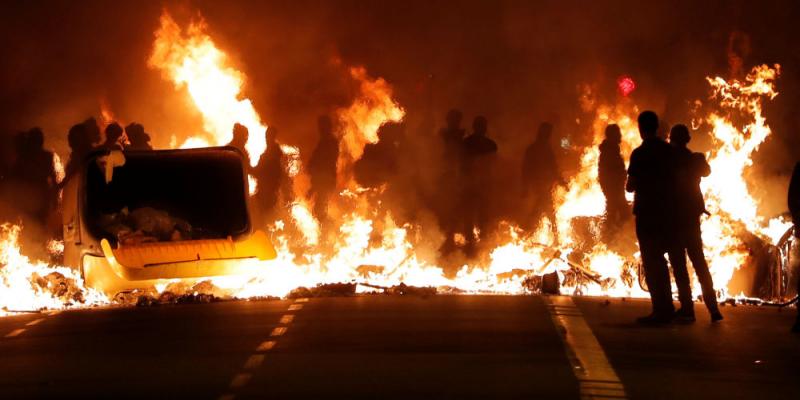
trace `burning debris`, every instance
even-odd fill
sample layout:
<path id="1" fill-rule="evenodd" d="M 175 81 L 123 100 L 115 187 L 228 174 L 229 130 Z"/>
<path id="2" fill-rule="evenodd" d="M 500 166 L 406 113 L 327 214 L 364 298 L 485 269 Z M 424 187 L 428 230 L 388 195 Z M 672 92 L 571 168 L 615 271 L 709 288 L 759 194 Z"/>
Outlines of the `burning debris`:
<path id="1" fill-rule="evenodd" d="M 90 227 L 103 232 L 97 236 L 118 246 L 92 250 L 93 266 L 144 259 L 144 244 L 162 244 L 167 257 L 126 272 L 129 276 L 155 270 L 152 266 L 213 260 L 222 265 L 219 276 L 178 276 L 189 268 L 168 277 L 157 274 L 125 283 L 133 286 L 145 280 L 151 289 L 127 290 L 114 299 L 120 303 L 147 305 L 231 298 L 355 295 L 363 290 L 395 294 L 431 295 L 438 293 L 562 293 L 635 297 L 646 296 L 629 209 L 630 198 L 618 192 L 631 151 L 640 141 L 634 118 L 640 111 L 635 99 L 637 84 L 628 74 L 616 80 L 619 97 L 605 102 L 593 85 L 581 85 L 579 104 L 586 136 L 559 134 L 563 126 L 543 122 L 536 140 L 525 153 L 519 186 L 496 181 L 509 164 L 486 118 L 476 117 L 470 136 L 461 125 L 462 113 L 453 109 L 439 139 L 414 136 L 404 120 L 406 113 L 386 79 L 371 76 L 365 67 L 344 67 L 343 76 L 356 88 L 350 103 L 318 118 L 319 141 L 314 149 L 278 142 L 243 92 L 246 77 L 206 32 L 202 19 L 182 29 L 166 11 L 161 18 L 147 65 L 184 92 L 202 117 L 204 131 L 172 147 L 191 148 L 227 145 L 237 147 L 247 163 L 240 171 L 251 196 L 238 214 L 231 205 L 203 201 L 241 192 L 238 188 L 212 180 L 190 174 L 168 180 L 162 167 L 150 169 L 151 180 L 126 182 L 124 173 L 106 180 L 106 186 L 88 194 Z M 747 185 L 746 173 L 754 153 L 771 132 L 762 111 L 765 102 L 778 96 L 775 86 L 781 68 L 763 65 L 740 79 L 706 78 L 712 92 L 707 102 L 697 102 L 692 128 L 712 135 L 708 157 L 712 173 L 702 184 L 710 215 L 703 220 L 703 242 L 721 298 L 730 295 L 725 289 L 740 267 L 754 263 L 750 252 L 753 240 L 771 249 L 791 225 L 781 218 L 764 219 Z M 85 287 L 77 268 L 52 267 L 23 259 L 16 244 L 19 228 L 4 227 L 2 296 L 25 286 L 24 295 L 0 299 L 4 309 L 60 308 L 71 305 L 108 303 L 108 299 Z M 100 141 L 100 129 L 93 120 L 74 126 L 68 137 L 73 153 L 66 168 L 67 183 Z M 252 228 L 267 231 L 277 251 L 277 259 L 231 256 L 242 243 L 233 240 Z M 139 124 L 130 124 L 129 140 L 139 149 L 147 149 L 150 137 Z M 167 190 L 145 190 L 156 180 L 162 189 L 178 185 L 193 197 L 158 198 Z M 178 249 L 196 239 L 213 239 L 217 254 L 197 247 Z M 510 208 L 523 211 L 501 212 L 494 192 L 508 192 Z M 63 198 L 79 198 L 68 183 L 61 185 Z M 65 218 L 65 241 L 75 234 L 68 214 Z M 280 179 L 270 180 L 276 169 L 282 169 Z M 120 171 L 137 162 L 133 156 Z M 555 150 L 555 136 L 564 136 Z M 234 230 L 224 222 L 237 222 Z"/>

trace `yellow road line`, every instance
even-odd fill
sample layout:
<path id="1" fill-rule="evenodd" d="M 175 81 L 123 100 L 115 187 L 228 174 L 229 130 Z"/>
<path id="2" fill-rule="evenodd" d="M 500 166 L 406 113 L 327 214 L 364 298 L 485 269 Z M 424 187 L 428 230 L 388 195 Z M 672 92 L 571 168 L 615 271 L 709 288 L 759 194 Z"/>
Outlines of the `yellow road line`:
<path id="1" fill-rule="evenodd" d="M 565 345 L 566 351 L 574 373 L 579 382 L 580 394 L 582 399 L 623 399 L 627 398 L 623 385 L 607 358 L 603 349 L 583 317 L 582 313 L 574 303 L 571 297 L 565 296 L 549 296 L 544 298 L 550 312 L 552 320 L 556 326 Z"/>

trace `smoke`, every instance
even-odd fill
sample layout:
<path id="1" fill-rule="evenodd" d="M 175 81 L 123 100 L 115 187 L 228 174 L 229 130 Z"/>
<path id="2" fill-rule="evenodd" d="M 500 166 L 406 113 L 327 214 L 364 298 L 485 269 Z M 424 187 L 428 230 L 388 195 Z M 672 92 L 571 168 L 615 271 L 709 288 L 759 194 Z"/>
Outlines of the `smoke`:
<path id="1" fill-rule="evenodd" d="M 777 86 L 781 94 L 765 111 L 774 133 L 756 155 L 752 176 L 771 182 L 767 189 L 756 191 L 771 213 L 781 212 L 784 183 L 794 161 L 800 157 L 800 137 L 795 132 L 800 116 L 792 111 L 800 104 L 800 52 L 791 44 L 798 35 L 799 6 L 791 1 L 757 5 L 746 1 L 692 2 L 629 2 L 566 4 L 560 1 L 464 1 L 338 2 L 187 1 L 166 6 L 182 26 L 200 12 L 207 21 L 210 35 L 248 78 L 244 89 L 264 121 L 282 131 L 281 140 L 299 148 L 306 161 L 317 141 L 316 117 L 351 105 L 356 94 L 348 68 L 363 65 L 371 76 L 384 78 L 392 86 L 398 103 L 406 110 L 405 129 L 417 159 L 428 160 L 407 177 L 434 191 L 436 163 L 423 155 L 435 153 L 436 135 L 449 108 L 463 110 L 467 129 L 475 115 L 487 116 L 490 136 L 497 141 L 504 173 L 499 182 L 513 189 L 523 148 L 532 141 L 539 122 L 547 120 L 555 124 L 554 141 L 589 142 L 593 132 L 578 102 L 581 85 L 594 85 L 600 98 L 614 99 L 616 78 L 624 74 L 636 80 L 635 101 L 643 108 L 655 109 L 670 123 L 689 122 L 692 100 L 706 98 L 705 75 L 728 75 L 738 62 L 745 71 L 753 64 L 782 63 L 784 73 Z M 142 122 L 158 148 L 169 146 L 171 136 L 182 138 L 202 131 L 202 119 L 183 92 L 179 92 L 146 64 L 163 5 L 156 2 L 81 2 L 55 1 L 46 3 L 4 2 L 2 6 L 0 80 L 0 131 L 3 135 L 40 125 L 47 135 L 47 146 L 67 159 L 66 133 L 69 126 L 91 115 L 99 116 L 103 102 L 120 120 Z M 497 193 L 498 214 L 512 213 L 514 190 Z M 560 162 L 566 172 L 575 167 L 575 159 L 563 153 Z M 411 155 L 402 155 L 406 166 Z"/>

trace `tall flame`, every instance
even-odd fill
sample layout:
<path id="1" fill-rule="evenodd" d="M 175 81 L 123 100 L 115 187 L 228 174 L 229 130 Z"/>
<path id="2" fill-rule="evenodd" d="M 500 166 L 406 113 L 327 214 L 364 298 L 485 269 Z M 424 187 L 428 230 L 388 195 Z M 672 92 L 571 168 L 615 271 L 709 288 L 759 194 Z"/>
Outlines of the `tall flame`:
<path id="1" fill-rule="evenodd" d="M 206 26 L 202 19 L 192 22 L 184 33 L 170 15 L 165 10 L 160 17 L 160 24 L 148 63 L 151 68 L 161 70 L 164 77 L 173 81 L 177 89 L 186 87 L 195 105 L 203 116 L 204 128 L 209 136 L 205 138 L 191 138 L 180 147 L 204 147 L 210 145 L 224 145 L 232 139 L 232 129 L 235 123 L 240 123 L 248 128 L 250 134 L 246 146 L 253 167 L 266 148 L 265 132 L 267 127 L 261 120 L 249 99 L 240 99 L 245 78 L 242 73 L 230 65 L 228 58 L 205 32 Z"/>

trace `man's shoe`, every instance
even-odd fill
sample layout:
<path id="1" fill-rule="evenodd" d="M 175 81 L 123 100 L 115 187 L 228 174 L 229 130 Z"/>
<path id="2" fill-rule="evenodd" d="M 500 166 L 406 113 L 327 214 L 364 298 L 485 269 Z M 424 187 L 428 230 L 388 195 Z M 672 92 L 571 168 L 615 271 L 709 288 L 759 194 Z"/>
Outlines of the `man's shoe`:
<path id="1" fill-rule="evenodd" d="M 696 320 L 695 315 L 693 310 L 683 307 L 681 307 L 675 314 L 674 318 L 676 322 L 681 323 L 694 323 Z"/>
<path id="2" fill-rule="evenodd" d="M 724 319 L 721 313 L 717 310 L 718 311 L 712 311 L 711 314 L 711 322 L 714 323 L 722 321 Z"/>
<path id="3" fill-rule="evenodd" d="M 653 313 L 649 315 L 637 318 L 636 322 L 643 325 L 658 325 L 669 324 L 672 319 L 670 316 L 666 316 Z"/>

